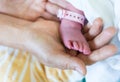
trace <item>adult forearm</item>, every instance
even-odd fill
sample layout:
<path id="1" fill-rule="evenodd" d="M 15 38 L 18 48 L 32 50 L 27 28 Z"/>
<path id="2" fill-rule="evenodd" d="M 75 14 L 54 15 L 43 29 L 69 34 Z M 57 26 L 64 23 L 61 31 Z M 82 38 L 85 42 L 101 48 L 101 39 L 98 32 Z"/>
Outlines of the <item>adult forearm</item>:
<path id="1" fill-rule="evenodd" d="M 0 45 L 4 45 L 12 47 L 17 48 L 23 49 L 28 40 L 28 38 L 27 38 L 29 35 L 29 31 L 27 26 L 25 25 L 30 25 L 28 24 L 32 22 L 30 22 L 19 19 L 4 15 L 0 14 Z"/>

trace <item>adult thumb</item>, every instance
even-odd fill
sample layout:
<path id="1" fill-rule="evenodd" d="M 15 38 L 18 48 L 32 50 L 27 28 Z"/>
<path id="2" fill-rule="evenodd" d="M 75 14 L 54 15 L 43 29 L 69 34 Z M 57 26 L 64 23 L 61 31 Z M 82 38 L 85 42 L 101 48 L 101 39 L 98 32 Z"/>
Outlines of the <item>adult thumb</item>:
<path id="1" fill-rule="evenodd" d="M 54 60 L 54 65 L 55 65 L 55 67 L 61 68 L 60 69 L 71 69 L 71 70 L 75 70 L 78 71 L 80 74 L 85 75 L 86 74 L 86 68 L 84 62 L 79 58 L 78 57 L 72 56 L 70 54 L 65 53 L 64 51 L 63 53 L 60 52 L 59 54 L 54 55 L 54 57 L 53 56 L 51 61 L 53 61 Z M 54 58 L 54 59 L 53 58 Z M 57 66 L 56 66 L 57 65 Z"/>

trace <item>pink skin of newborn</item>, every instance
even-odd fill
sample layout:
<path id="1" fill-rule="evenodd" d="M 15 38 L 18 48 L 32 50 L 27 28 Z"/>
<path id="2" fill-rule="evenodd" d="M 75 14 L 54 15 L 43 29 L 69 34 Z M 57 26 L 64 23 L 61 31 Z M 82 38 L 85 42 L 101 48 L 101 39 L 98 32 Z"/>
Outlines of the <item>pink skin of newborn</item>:
<path id="1" fill-rule="evenodd" d="M 61 37 L 65 46 L 69 49 L 71 49 L 81 52 L 86 55 L 88 55 L 92 52 L 91 51 L 87 42 L 81 31 L 83 27 L 82 24 L 69 20 L 63 18 L 61 21 L 60 27 L 60 31 Z M 82 11 L 78 10 L 75 8 L 71 6 L 69 7 L 69 11 L 76 12 L 76 13 L 84 15 Z"/>

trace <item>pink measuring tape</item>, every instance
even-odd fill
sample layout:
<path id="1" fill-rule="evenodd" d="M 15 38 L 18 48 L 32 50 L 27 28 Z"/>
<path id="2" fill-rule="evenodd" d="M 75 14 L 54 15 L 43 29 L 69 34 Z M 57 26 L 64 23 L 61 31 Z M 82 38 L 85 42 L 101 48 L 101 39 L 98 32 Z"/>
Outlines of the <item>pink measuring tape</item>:
<path id="1" fill-rule="evenodd" d="M 57 17 L 61 19 L 67 19 L 72 21 L 77 22 L 83 25 L 84 27 L 85 16 L 77 13 L 66 10 L 60 9 L 58 11 Z"/>

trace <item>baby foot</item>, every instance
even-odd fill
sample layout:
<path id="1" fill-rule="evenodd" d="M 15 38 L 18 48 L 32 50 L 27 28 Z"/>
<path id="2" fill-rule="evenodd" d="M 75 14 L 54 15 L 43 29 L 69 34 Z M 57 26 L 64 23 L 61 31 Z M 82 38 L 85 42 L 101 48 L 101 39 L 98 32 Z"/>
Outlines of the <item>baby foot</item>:
<path id="1" fill-rule="evenodd" d="M 67 48 L 76 50 L 85 54 L 86 54 L 86 55 L 91 53 L 89 46 L 86 40 L 81 32 L 81 29 L 82 27 L 80 23 L 75 22 L 64 19 L 61 21 L 60 29 L 60 33 L 63 40 L 64 45 L 67 47 Z"/>

